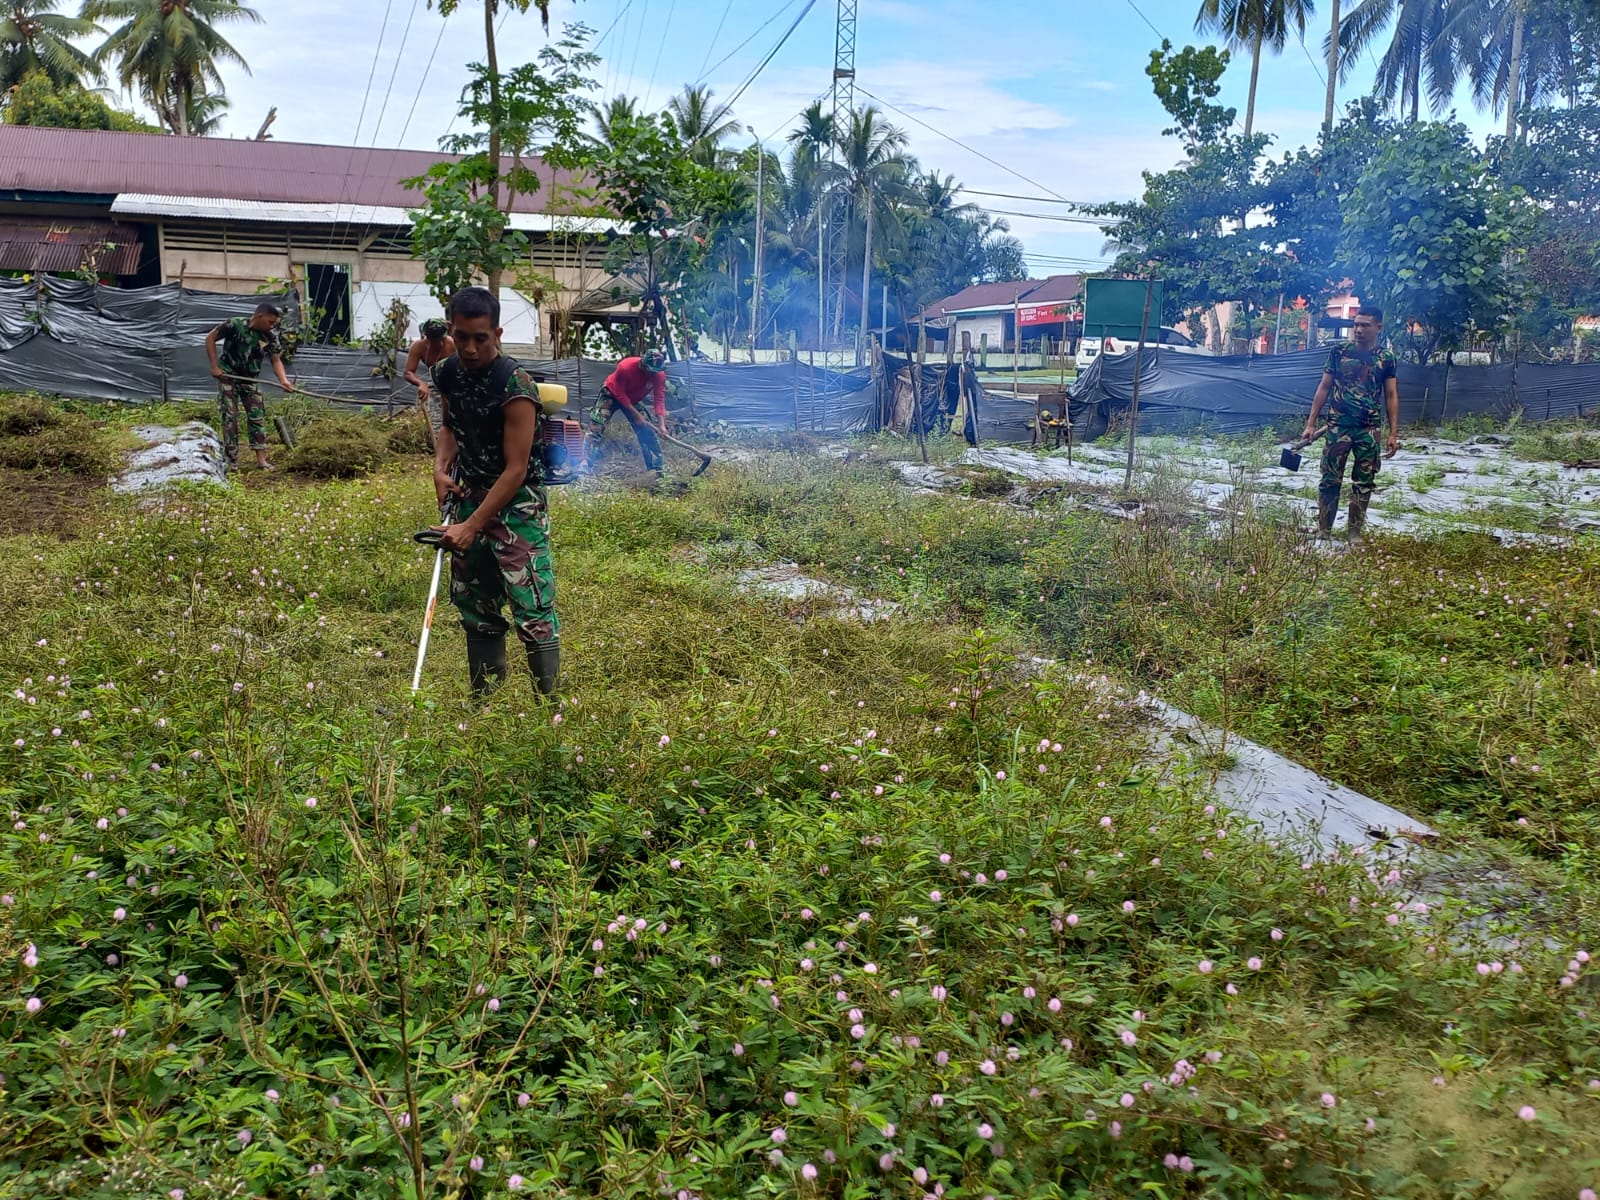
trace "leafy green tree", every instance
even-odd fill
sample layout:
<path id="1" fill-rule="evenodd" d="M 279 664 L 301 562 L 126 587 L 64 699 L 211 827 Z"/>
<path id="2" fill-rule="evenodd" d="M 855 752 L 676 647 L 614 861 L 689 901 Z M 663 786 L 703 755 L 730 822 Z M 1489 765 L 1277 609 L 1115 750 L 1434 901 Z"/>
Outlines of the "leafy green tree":
<path id="1" fill-rule="evenodd" d="M 1447 108 L 1467 65 L 1459 40 L 1450 31 L 1450 12 L 1441 0 L 1360 0 L 1342 20 L 1339 37 L 1341 69 L 1345 79 L 1357 68 L 1361 55 L 1376 46 L 1387 29 L 1390 37 L 1378 61 L 1373 93 L 1386 105 L 1394 105 L 1414 122 L 1419 119 L 1422 94 L 1426 89 L 1435 112 Z"/>
<path id="2" fill-rule="evenodd" d="M 1159 50 L 1152 51 L 1145 73 L 1150 77 L 1157 97 L 1177 124 L 1162 131 L 1165 135 L 1181 137 L 1191 158 L 1204 145 L 1216 142 L 1227 133 L 1236 117 L 1237 109 L 1212 103 L 1221 91 L 1221 79 L 1230 60 L 1229 52 L 1212 47 L 1198 48 L 1189 45 L 1174 53 L 1171 41 L 1164 39 Z"/>
<path id="3" fill-rule="evenodd" d="M 13 88 L 3 110 L 4 122 L 10 125 L 80 129 L 114 130 L 136 132 L 159 132 L 158 128 L 129 113 L 114 108 L 101 96 L 73 83 L 56 86 L 43 71 L 34 71 Z"/>
<path id="4" fill-rule="evenodd" d="M 117 82 L 138 94 L 155 111 L 165 128 L 181 136 L 193 133 L 188 120 L 199 96 L 224 94 L 220 66 L 228 62 L 248 71 L 248 64 L 220 30 L 226 25 L 261 22 L 259 13 L 233 0 L 85 0 L 81 16 L 92 21 L 119 22 L 95 54 L 96 63 L 113 63 Z"/>
<path id="5" fill-rule="evenodd" d="M 881 111 L 870 105 L 851 113 L 849 125 L 838 136 L 838 159 L 832 185 L 840 198 L 838 207 L 852 215 L 851 237 L 860 236 L 863 287 L 859 299 L 862 345 L 867 341 L 870 313 L 869 283 L 875 233 L 891 244 L 899 240 L 902 232 L 898 212 L 915 197 L 910 183 L 917 166 L 905 151 L 909 140 L 903 131 L 882 119 Z M 840 338 L 849 281 L 839 279 L 839 302 L 835 306 L 833 338 Z"/>
<path id="6" fill-rule="evenodd" d="M 1391 335 L 1421 363 L 1441 349 L 1453 350 L 1466 343 L 1469 330 L 1502 330 L 1515 300 L 1506 259 L 1519 219 L 1516 202 L 1500 185 L 1460 124 L 1429 123 L 1404 125 L 1366 167 L 1343 207 L 1347 258 L 1360 295 L 1384 306 Z"/>
<path id="7" fill-rule="evenodd" d="M 6 0 L 0 7 L 0 95 L 6 93 L 35 71 L 42 72 L 53 86 L 64 87 L 100 77 L 100 72 L 91 56 L 74 44 L 75 40 L 101 31 L 91 19 L 64 15 L 57 12 L 58 0 Z"/>
<path id="8" fill-rule="evenodd" d="M 570 169 L 582 166 L 590 140 L 585 129 L 594 109 L 584 94 L 595 85 L 587 73 L 599 60 L 585 48 L 589 31 L 581 25 L 568 26 L 559 42 L 542 47 L 536 64 L 524 64 L 503 75 L 484 64 L 473 64 L 457 110 L 469 131 L 445 140 L 444 147 L 462 158 L 437 163 L 425 174 L 405 181 L 406 186 L 423 191 L 426 204 L 413 215 L 413 244 L 436 294 L 442 299 L 482 276 L 493 291 L 528 249 L 527 236 L 509 227 L 517 196 L 534 193 L 544 185 L 536 165 Z"/>
<path id="9" fill-rule="evenodd" d="M 1267 48 L 1280 53 L 1286 44 L 1292 27 L 1302 37 L 1313 8 L 1313 0 L 1203 0 L 1195 23 L 1197 29 L 1219 33 L 1232 47 L 1250 50 L 1252 66 L 1243 134 L 1248 138 L 1253 133 L 1257 88 L 1261 56 Z"/>

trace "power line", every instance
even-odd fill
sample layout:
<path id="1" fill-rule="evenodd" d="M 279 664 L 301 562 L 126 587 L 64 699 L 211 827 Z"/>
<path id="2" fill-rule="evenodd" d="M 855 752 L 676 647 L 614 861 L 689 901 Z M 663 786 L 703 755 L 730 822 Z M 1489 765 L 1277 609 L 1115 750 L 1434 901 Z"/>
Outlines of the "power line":
<path id="1" fill-rule="evenodd" d="M 1019 194 L 988 191 L 970 188 L 963 185 L 956 190 L 974 195 L 1050 204 L 1063 204 L 1081 208 L 1088 206 L 1086 202 L 1075 201 Z"/>
<path id="2" fill-rule="evenodd" d="M 1104 219 L 1100 218 L 1058 214 L 1045 214 L 996 209 L 988 209 L 992 215 L 1009 216 L 1036 220 L 1088 225 L 1098 227 L 1105 225 Z"/>
<path id="3" fill-rule="evenodd" d="M 858 84 L 857 90 L 923 127 L 972 154 L 1041 190 L 1047 192 L 1058 200 L 1068 203 L 1074 203 L 1047 186 L 1021 173 L 931 125 L 910 113 L 872 93 Z"/>
<path id="4" fill-rule="evenodd" d="M 775 12 L 732 50 L 707 71 L 702 71 L 701 75 L 694 81 L 697 86 L 710 74 L 718 70 L 741 51 L 763 31 L 796 3 L 798 0 L 787 0 Z"/>
<path id="5" fill-rule="evenodd" d="M 630 77 L 635 76 L 639 52 L 642 48 L 643 39 L 646 28 L 649 8 L 649 0 L 645 0 L 641 10 L 639 29 L 634 45 L 634 49 L 627 72 Z"/>
<path id="6" fill-rule="evenodd" d="M 644 102 L 647 107 L 653 90 L 654 81 L 658 72 L 662 56 L 675 12 L 677 0 L 671 0 L 666 20 L 645 92 Z"/>
<path id="7" fill-rule="evenodd" d="M 369 72 L 369 77 L 358 117 L 358 121 L 352 142 L 359 145 L 360 132 L 371 91 L 392 5 L 392 0 L 386 0 L 386 4 L 384 16 Z"/>
<path id="8" fill-rule="evenodd" d="M 1128 4 L 1154 33 L 1165 41 L 1169 40 L 1154 24 L 1139 7 L 1133 0 L 1127 0 Z"/>
<path id="9" fill-rule="evenodd" d="M 396 144 L 403 143 L 425 87 L 435 59 L 443 39 L 447 24 L 446 20 L 441 20 L 437 37 L 418 85 L 417 91 Z"/>
<path id="10" fill-rule="evenodd" d="M 400 66 L 404 59 L 404 55 L 417 7 L 417 0 L 412 0 L 396 58 L 386 90 L 377 121 L 373 129 L 371 145 L 375 147 Z"/>
<path id="11" fill-rule="evenodd" d="M 605 31 L 599 37 L 592 48 L 596 52 L 632 6 L 633 0 L 627 0 L 624 4 Z"/>
<path id="12" fill-rule="evenodd" d="M 1322 72 L 1321 68 L 1306 46 L 1304 29 L 1300 29 L 1298 36 L 1299 43 L 1321 85 L 1326 89 L 1326 78 Z"/>
<path id="13" fill-rule="evenodd" d="M 722 31 L 732 6 L 733 0 L 727 0 L 715 32 L 707 47 L 700 71 L 700 77 L 704 77 L 705 69 Z"/>
<path id="14" fill-rule="evenodd" d="M 808 0 L 805 6 L 773 48 L 750 75 L 745 80 L 726 104 L 730 112 L 737 101 L 776 55 L 815 5 L 816 0 Z"/>

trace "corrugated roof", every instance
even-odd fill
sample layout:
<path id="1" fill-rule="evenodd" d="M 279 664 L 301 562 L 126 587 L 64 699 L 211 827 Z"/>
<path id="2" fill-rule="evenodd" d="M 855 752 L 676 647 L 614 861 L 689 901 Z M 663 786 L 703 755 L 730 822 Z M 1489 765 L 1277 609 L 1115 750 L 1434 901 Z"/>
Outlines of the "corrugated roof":
<path id="1" fill-rule="evenodd" d="M 421 194 L 401 186 L 401 180 L 423 174 L 435 163 L 453 157 L 437 152 L 87 130 L 76 130 L 0 125 L 0 191 L 56 192 L 99 195 L 125 193 L 177 195 L 265 202 L 365 205 L 402 208 L 415 205 Z M 532 196 L 517 196 L 516 211 L 541 213 L 548 203 L 552 170 L 535 161 L 532 165 L 546 184 Z M 556 183 L 571 185 L 571 173 L 554 171 Z"/>
<path id="2" fill-rule="evenodd" d="M 1081 287 L 1081 275 L 1056 275 L 1046 279 L 977 284 L 927 306 L 923 314 L 928 320 L 942 315 L 1009 308 L 1019 302 L 1029 304 L 1060 302 L 1072 299 Z"/>
<path id="3" fill-rule="evenodd" d="M 409 227 L 412 221 L 407 207 L 320 203 L 268 202 L 230 198 L 132 193 L 120 193 L 112 203 L 111 212 L 123 215 L 222 219 L 244 222 L 303 224 L 337 224 L 370 226 Z M 587 233 L 617 232 L 625 227 L 616 222 L 596 218 L 559 216 L 538 212 L 512 212 L 509 223 L 512 228 L 527 231 L 549 232 L 555 229 Z M 413 193 L 413 205 L 422 198 Z"/>
<path id="4" fill-rule="evenodd" d="M 92 266 L 103 275 L 133 275 L 139 270 L 141 248 L 138 229 L 134 226 L 95 220 L 55 221 L 43 218 L 15 218 L 0 221 L 0 270 L 67 273 L 79 272 Z"/>

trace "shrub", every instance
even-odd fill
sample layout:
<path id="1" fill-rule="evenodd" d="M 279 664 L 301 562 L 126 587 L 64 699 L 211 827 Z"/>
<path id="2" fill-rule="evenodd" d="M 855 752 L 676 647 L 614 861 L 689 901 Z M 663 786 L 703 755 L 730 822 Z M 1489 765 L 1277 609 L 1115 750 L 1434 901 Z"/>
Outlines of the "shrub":
<path id="1" fill-rule="evenodd" d="M 431 437 L 426 416 L 414 408 L 398 415 L 390 421 L 386 440 L 389 451 L 395 455 L 408 456 L 428 455 L 432 453 Z"/>
<path id="2" fill-rule="evenodd" d="M 374 420 L 366 418 L 339 418 L 325 417 L 313 421 L 299 433 L 295 448 L 286 455 L 285 464 L 290 471 L 313 478 L 350 478 L 368 474 L 388 458 L 389 450 L 383 430 Z"/>
<path id="3" fill-rule="evenodd" d="M 66 414 L 63 410 L 40 397 L 29 395 L 0 396 L 0 436 L 8 437 L 29 435 L 60 424 Z"/>
<path id="4" fill-rule="evenodd" d="M 20 396 L 0 400 L 0 466 L 28 470 L 49 470 L 90 477 L 103 477 L 110 474 L 117 464 L 117 453 L 108 435 L 85 415 L 60 408 L 38 397 Z"/>

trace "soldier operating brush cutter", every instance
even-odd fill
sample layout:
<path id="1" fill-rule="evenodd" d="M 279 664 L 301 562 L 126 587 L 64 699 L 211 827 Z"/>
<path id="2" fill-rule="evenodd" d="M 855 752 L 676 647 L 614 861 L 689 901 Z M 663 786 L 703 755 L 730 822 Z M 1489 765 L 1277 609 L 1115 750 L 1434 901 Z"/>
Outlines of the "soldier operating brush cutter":
<path id="1" fill-rule="evenodd" d="M 1330 425 L 1325 423 L 1317 428 L 1310 436 L 1298 439 L 1280 452 L 1280 466 L 1292 472 L 1298 471 L 1303 461 L 1302 455 L 1298 452 L 1329 431 Z"/>

